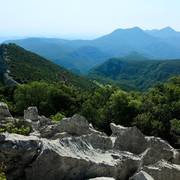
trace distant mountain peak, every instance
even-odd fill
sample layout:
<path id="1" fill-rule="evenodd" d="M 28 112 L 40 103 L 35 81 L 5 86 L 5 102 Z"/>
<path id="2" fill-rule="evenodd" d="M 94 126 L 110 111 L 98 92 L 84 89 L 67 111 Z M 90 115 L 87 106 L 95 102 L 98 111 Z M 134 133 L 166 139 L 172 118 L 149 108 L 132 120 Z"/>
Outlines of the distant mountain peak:
<path id="1" fill-rule="evenodd" d="M 166 27 L 161 29 L 161 31 L 176 32 L 174 29 L 169 26 Z"/>
<path id="2" fill-rule="evenodd" d="M 158 37 L 165 38 L 176 37 L 180 37 L 180 32 L 175 31 L 174 29 L 169 26 L 166 27 L 161 29 L 146 30 L 147 33 L 153 36 Z"/>
<path id="3" fill-rule="evenodd" d="M 144 31 L 142 29 L 137 26 L 134 27 L 125 29 L 121 28 L 117 29 L 112 32 L 128 31 Z"/>
<path id="4" fill-rule="evenodd" d="M 143 56 L 139 53 L 137 51 L 133 51 L 131 52 L 126 56 L 122 58 L 128 60 L 144 60 L 149 59 Z"/>

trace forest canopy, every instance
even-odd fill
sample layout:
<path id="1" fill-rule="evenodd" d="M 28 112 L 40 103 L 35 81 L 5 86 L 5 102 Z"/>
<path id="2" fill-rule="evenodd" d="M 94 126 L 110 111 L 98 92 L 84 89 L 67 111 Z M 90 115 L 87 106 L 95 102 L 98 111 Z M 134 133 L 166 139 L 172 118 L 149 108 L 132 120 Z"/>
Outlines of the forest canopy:
<path id="1" fill-rule="evenodd" d="M 108 134 L 112 134 L 109 125 L 111 122 L 125 126 L 137 126 L 144 134 L 149 135 L 159 136 L 164 139 L 168 140 L 171 144 L 175 146 L 179 144 L 180 128 L 180 76 L 170 78 L 167 83 L 157 83 L 147 92 L 142 93 L 132 91 L 128 93 L 113 85 L 111 86 L 106 86 L 99 88 L 94 88 L 90 91 L 81 91 L 75 87 L 68 87 L 64 82 L 52 83 L 48 83 L 43 81 L 37 82 L 36 81 L 22 86 L 17 85 L 15 86 L 8 86 L 0 87 L 0 100 L 8 104 L 8 105 L 13 116 L 22 116 L 23 110 L 28 108 L 30 106 L 37 106 L 40 115 L 44 115 L 47 117 L 68 117 L 78 113 L 86 117 L 89 122 L 97 129 L 103 131 Z"/>

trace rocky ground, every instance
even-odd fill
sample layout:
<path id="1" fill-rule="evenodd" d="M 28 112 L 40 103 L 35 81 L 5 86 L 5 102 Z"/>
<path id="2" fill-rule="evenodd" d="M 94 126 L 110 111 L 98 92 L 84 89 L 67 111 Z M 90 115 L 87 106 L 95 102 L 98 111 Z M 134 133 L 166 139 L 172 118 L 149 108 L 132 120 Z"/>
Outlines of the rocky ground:
<path id="1" fill-rule="evenodd" d="M 126 180 L 180 180 L 180 154 L 165 141 L 157 137 L 144 136 L 136 127 L 123 127 L 119 125 L 111 124 L 112 135 L 108 136 L 104 133 L 96 131 L 90 123 L 83 117 L 77 114 L 70 118 L 64 118 L 59 122 L 55 122 L 43 116 L 38 116 L 38 111 L 36 107 L 31 107 L 24 111 L 24 117 L 17 119 L 12 117 L 5 103 L 0 103 L 0 129 L 17 120 L 18 120 L 20 124 L 31 127 L 29 136 L 5 133 L 0 133 L 0 161 L 5 163 L 7 167 L 5 172 L 8 180 L 24 179 L 31 180 L 84 180 L 88 179 L 101 180 L 109 180 L 113 179 Z"/>

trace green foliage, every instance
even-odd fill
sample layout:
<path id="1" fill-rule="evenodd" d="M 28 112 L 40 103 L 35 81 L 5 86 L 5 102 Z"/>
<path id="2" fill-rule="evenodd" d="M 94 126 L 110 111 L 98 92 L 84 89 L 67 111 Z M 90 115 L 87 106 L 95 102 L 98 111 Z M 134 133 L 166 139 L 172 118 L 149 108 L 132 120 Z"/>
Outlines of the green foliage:
<path id="1" fill-rule="evenodd" d="M 59 112 L 55 115 L 52 115 L 51 118 L 53 121 L 61 121 L 64 117 L 65 119 L 65 116 Z"/>
<path id="2" fill-rule="evenodd" d="M 25 127 L 24 125 L 20 125 L 19 121 L 15 121 L 13 122 L 5 127 L 5 128 L 0 129 L 0 133 L 6 132 L 9 133 L 18 134 L 25 135 L 29 135 L 30 131 L 30 127 Z"/>
<path id="3" fill-rule="evenodd" d="M 170 121 L 171 126 L 170 130 L 172 135 L 173 135 L 175 143 L 178 143 L 179 145 L 180 141 L 180 120 L 179 120 L 175 118 Z"/>
<path id="4" fill-rule="evenodd" d="M 6 168 L 6 165 L 5 167 L 4 162 L 1 162 L 0 169 L 0 180 L 6 180 L 5 173 L 3 172 Z"/>
<path id="5" fill-rule="evenodd" d="M 86 90 L 90 89 L 92 86 L 96 86 L 91 82 L 89 81 L 85 78 L 75 74 L 72 72 L 40 56 L 36 54 L 26 50 L 20 47 L 15 44 L 2 44 L 0 47 L 0 55 L 2 54 L 3 59 L 8 67 L 9 71 L 10 71 L 9 75 L 15 80 L 19 83 L 24 84 L 34 81 L 39 81 L 43 80 L 47 82 L 55 82 L 64 81 L 70 86 L 76 86 Z M 7 53 L 2 53 L 5 52 Z"/>
<path id="6" fill-rule="evenodd" d="M 33 82 L 29 84 L 23 86 L 19 86 L 15 91 L 14 95 L 15 101 L 16 113 L 22 115 L 21 113 L 30 106 L 35 106 L 39 109 L 39 114 L 44 115 L 48 117 L 50 117 L 50 115 L 55 114 L 58 112 L 62 112 L 67 116 L 72 116 L 75 112 L 77 106 L 78 108 L 78 102 L 77 98 L 78 94 L 78 89 L 74 87 L 70 87 L 66 86 L 63 82 L 49 84 L 45 82 L 41 81 L 42 82 Z"/>
<path id="7" fill-rule="evenodd" d="M 66 86 L 64 82 L 55 83 L 39 82 L 34 82 L 21 86 L 17 86 L 11 89 L 11 87 L 0 87 L 0 96 L 9 103 L 13 107 L 12 109 L 16 115 L 22 115 L 21 113 L 30 106 L 37 106 L 40 115 L 44 115 L 47 117 L 51 117 L 55 120 L 59 120 L 65 117 L 70 117 L 76 113 L 78 113 L 86 117 L 89 122 L 97 129 L 105 132 L 111 135 L 111 131 L 109 125 L 111 122 L 125 126 L 136 126 L 145 134 L 158 136 L 168 141 L 173 145 L 180 145 L 180 129 L 179 125 L 180 117 L 180 76 L 174 77 L 168 80 L 168 83 L 156 83 L 153 88 L 151 88 L 149 92 L 144 93 L 138 92 L 127 92 L 123 91 L 116 86 L 103 86 L 100 88 L 95 88 L 88 92 L 80 91 L 78 88 Z"/>
<path id="8" fill-rule="evenodd" d="M 169 77 L 180 75 L 180 60 L 173 60 L 169 61 L 169 60 L 164 61 L 160 60 L 133 60 L 123 59 L 111 58 L 102 64 L 90 70 L 87 77 L 90 77 L 91 80 L 96 80 L 100 82 L 100 83 L 104 83 L 109 84 L 114 83 L 120 87 L 124 90 L 137 90 L 146 91 L 150 88 L 157 82 L 166 82 Z M 127 86 L 128 87 L 123 88 L 123 84 Z"/>

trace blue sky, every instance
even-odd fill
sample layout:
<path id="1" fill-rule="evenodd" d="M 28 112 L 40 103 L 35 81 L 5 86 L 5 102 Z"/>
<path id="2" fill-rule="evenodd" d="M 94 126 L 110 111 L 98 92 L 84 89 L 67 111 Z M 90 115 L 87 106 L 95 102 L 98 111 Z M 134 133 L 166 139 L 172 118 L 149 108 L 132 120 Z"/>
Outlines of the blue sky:
<path id="1" fill-rule="evenodd" d="M 180 13 L 179 9 L 180 5 L 180 0 L 0 0 L 0 36 L 43 36 L 52 37 L 87 38 L 91 38 L 106 34 L 107 34 L 118 28 L 130 28 L 136 26 L 138 26 L 143 29 L 158 29 L 170 26 L 180 32 Z"/>

